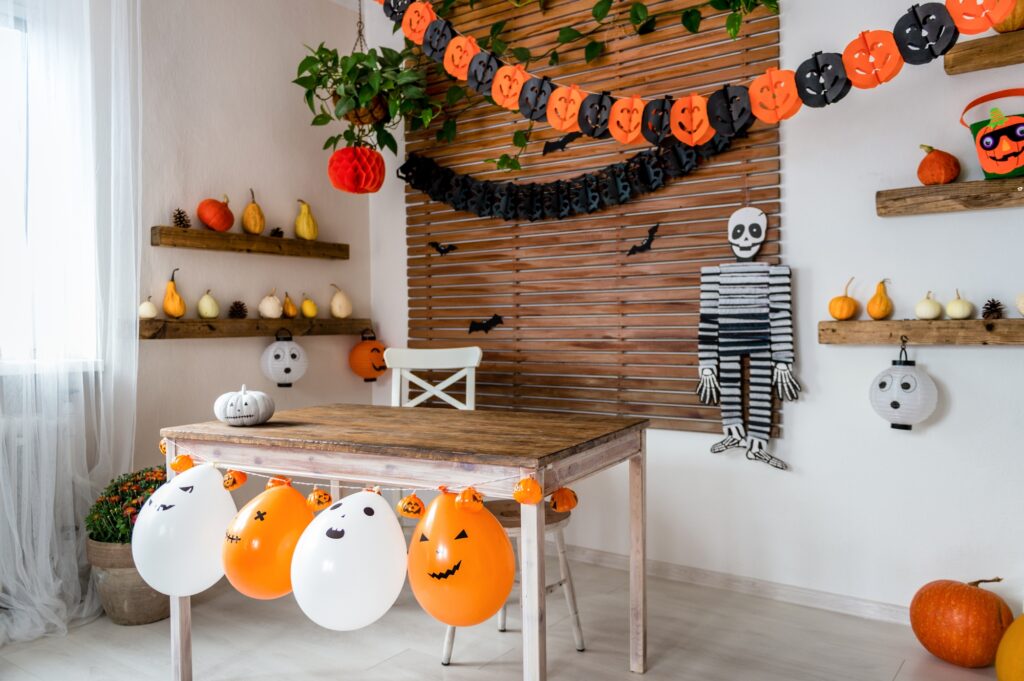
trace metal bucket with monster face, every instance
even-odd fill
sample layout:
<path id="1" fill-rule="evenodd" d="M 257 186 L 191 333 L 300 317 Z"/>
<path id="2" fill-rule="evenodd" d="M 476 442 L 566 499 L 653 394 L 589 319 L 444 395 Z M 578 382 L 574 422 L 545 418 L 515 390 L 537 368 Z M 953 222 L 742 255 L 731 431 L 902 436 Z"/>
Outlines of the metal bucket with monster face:
<path id="1" fill-rule="evenodd" d="M 994 179 L 1024 176 L 1024 114 L 1005 115 L 1001 108 L 991 108 L 987 119 L 968 124 L 965 119 L 968 112 L 975 107 L 997 100 L 1014 97 L 1024 97 L 1024 89 L 1007 89 L 982 96 L 968 104 L 961 119 L 961 124 L 970 129 L 974 140 L 978 158 L 986 179 Z"/>

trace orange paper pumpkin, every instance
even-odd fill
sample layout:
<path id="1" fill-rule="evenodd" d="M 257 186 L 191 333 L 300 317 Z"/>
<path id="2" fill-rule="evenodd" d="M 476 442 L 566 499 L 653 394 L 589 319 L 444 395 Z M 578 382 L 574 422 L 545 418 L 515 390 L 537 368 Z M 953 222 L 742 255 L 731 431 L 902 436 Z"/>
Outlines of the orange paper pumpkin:
<path id="1" fill-rule="evenodd" d="M 946 6 L 960 32 L 970 35 L 984 32 L 993 28 L 1011 16 L 1019 0 L 946 0 Z"/>
<path id="2" fill-rule="evenodd" d="M 521 504 L 534 505 L 540 502 L 543 498 L 543 490 L 534 478 L 524 478 L 517 482 L 513 490 L 513 498 Z"/>
<path id="3" fill-rule="evenodd" d="M 170 464 L 170 469 L 176 473 L 181 473 L 193 467 L 194 466 L 194 462 L 191 456 L 187 455 L 176 455 Z"/>
<path id="4" fill-rule="evenodd" d="M 331 504 L 333 499 L 330 493 L 318 487 L 314 487 L 312 491 L 306 498 L 306 503 L 309 509 L 315 513 L 325 508 Z"/>
<path id="5" fill-rule="evenodd" d="M 883 30 L 864 31 L 848 45 L 843 54 L 843 62 L 848 77 L 855 87 L 863 89 L 870 89 L 890 81 L 899 74 L 904 64 L 904 60 L 892 33 Z"/>
<path id="6" fill-rule="evenodd" d="M 623 144 L 629 144 L 639 141 L 642 136 L 642 119 L 645 101 L 637 96 L 623 97 L 616 101 L 610 110 L 609 129 L 612 137 Z"/>
<path id="7" fill-rule="evenodd" d="M 366 328 L 361 335 L 361 341 L 354 346 L 349 355 L 349 365 L 352 371 L 364 379 L 364 382 L 373 382 L 387 371 L 387 367 L 384 361 L 383 354 L 386 348 L 376 337 L 372 330 Z"/>
<path id="8" fill-rule="evenodd" d="M 580 131 L 578 119 L 580 107 L 586 95 L 576 84 L 569 86 L 561 86 L 555 89 L 549 97 L 546 111 L 548 123 L 556 130 L 567 133 Z"/>
<path id="9" fill-rule="evenodd" d="M 463 511 L 476 512 L 483 509 L 483 495 L 472 487 L 467 487 L 458 494 L 456 498 L 456 506 Z"/>
<path id="10" fill-rule="evenodd" d="M 437 17 L 431 3 L 418 0 L 410 4 L 404 14 L 401 25 L 403 33 L 409 40 L 418 45 L 422 45 L 427 28 Z"/>
<path id="11" fill-rule="evenodd" d="M 403 517 L 418 519 L 423 516 L 425 509 L 423 502 L 415 493 L 413 493 L 402 498 L 396 506 L 396 512 Z"/>
<path id="12" fill-rule="evenodd" d="M 670 112 L 670 120 L 673 135 L 682 143 L 695 147 L 706 143 L 714 137 L 715 131 L 710 122 L 707 111 L 707 99 L 699 94 L 692 94 L 675 100 Z"/>
<path id="13" fill-rule="evenodd" d="M 224 488 L 230 491 L 240 488 L 247 482 L 247 475 L 245 472 L 236 470 L 228 470 L 223 477 L 223 482 Z"/>
<path id="14" fill-rule="evenodd" d="M 559 513 L 565 513 L 570 511 L 578 505 L 578 497 L 572 489 L 564 487 L 553 492 L 550 499 L 551 509 Z"/>
<path id="15" fill-rule="evenodd" d="M 523 86 L 530 77 L 521 64 L 507 64 L 498 69 L 495 75 L 490 95 L 497 105 L 510 110 L 519 111 L 519 96 Z"/>
<path id="16" fill-rule="evenodd" d="M 499 521 L 485 508 L 475 511 L 463 510 L 456 502 L 457 495 L 444 491 L 433 500 L 412 534 L 408 557 L 409 582 L 415 597 L 426 612 L 443 623 L 459 627 L 479 624 L 495 614 L 506 601 L 512 589 L 514 574 L 514 557 L 509 540 Z"/>
<path id="17" fill-rule="evenodd" d="M 472 60 L 481 50 L 473 36 L 456 36 L 449 42 L 444 55 L 443 65 L 447 73 L 459 80 L 467 80 L 469 67 Z"/>
<path id="18" fill-rule="evenodd" d="M 289 485 L 285 484 L 269 488 L 254 498 L 240 510 L 226 531 L 222 554 L 225 574 L 232 585 L 241 593 L 252 598 L 267 600 L 281 597 L 291 592 L 290 572 L 292 555 L 299 537 L 314 517 L 302 494 Z"/>
<path id="19" fill-rule="evenodd" d="M 769 68 L 766 72 L 754 80 L 749 87 L 752 111 L 759 120 L 768 124 L 776 124 L 795 115 L 799 111 L 803 104 L 798 92 L 794 71 Z"/>

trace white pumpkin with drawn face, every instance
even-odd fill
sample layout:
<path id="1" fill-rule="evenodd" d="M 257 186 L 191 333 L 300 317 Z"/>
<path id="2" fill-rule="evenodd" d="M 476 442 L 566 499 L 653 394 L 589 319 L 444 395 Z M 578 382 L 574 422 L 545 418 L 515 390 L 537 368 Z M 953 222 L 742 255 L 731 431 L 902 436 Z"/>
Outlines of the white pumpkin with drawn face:
<path id="1" fill-rule="evenodd" d="M 140 575 L 151 587 L 164 594 L 181 597 L 195 595 L 214 585 L 224 574 L 221 558 L 224 531 L 238 511 L 230 493 L 224 487 L 221 473 L 211 464 L 201 464 L 174 477 L 155 491 L 139 511 L 132 537 L 132 555 Z"/>
<path id="2" fill-rule="evenodd" d="M 224 393 L 215 401 L 214 412 L 217 419 L 232 426 L 249 426 L 263 424 L 272 417 L 275 410 L 275 405 L 273 399 L 265 393 L 260 391 L 251 391 L 243 384 L 240 391 Z"/>
<path id="3" fill-rule="evenodd" d="M 261 359 L 261 367 L 265 376 L 276 383 L 280 387 L 290 387 L 305 374 L 308 364 L 308 359 L 303 347 L 290 339 L 290 333 L 287 339 L 275 341 L 266 348 Z"/>
<path id="4" fill-rule="evenodd" d="M 320 513 L 307 527 L 296 545 L 291 566 L 291 577 L 293 592 L 300 607 L 311 620 L 323 627 L 340 631 L 355 630 L 372 624 L 389 610 L 401 592 L 406 572 L 406 548 L 403 534 L 397 518 L 386 500 L 375 492 L 363 491 L 345 497 Z"/>

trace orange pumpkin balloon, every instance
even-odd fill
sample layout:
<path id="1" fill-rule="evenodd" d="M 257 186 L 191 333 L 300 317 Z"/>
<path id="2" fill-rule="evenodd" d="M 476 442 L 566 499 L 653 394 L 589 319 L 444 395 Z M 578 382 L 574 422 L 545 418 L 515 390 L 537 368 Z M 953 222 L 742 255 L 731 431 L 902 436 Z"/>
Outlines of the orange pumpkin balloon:
<path id="1" fill-rule="evenodd" d="M 550 504 L 553 511 L 560 513 L 565 513 L 570 511 L 578 505 L 578 497 L 572 489 L 563 486 L 551 494 Z"/>
<path id="2" fill-rule="evenodd" d="M 905 62 L 891 32 L 882 30 L 864 31 L 848 45 L 843 54 L 843 63 L 849 79 L 856 88 L 867 89 L 874 88 L 891 80 L 899 74 Z"/>
<path id="3" fill-rule="evenodd" d="M 497 613 L 511 592 L 514 575 L 514 557 L 511 544 L 499 521 L 485 508 L 475 511 L 462 510 L 456 503 L 456 495 L 443 490 L 432 502 L 413 532 L 408 558 L 409 581 L 415 597 L 426 612 L 443 623 L 459 627 L 477 625 Z"/>
<path id="4" fill-rule="evenodd" d="M 521 504 L 534 505 L 540 502 L 543 498 L 543 490 L 537 481 L 532 478 L 524 478 L 517 482 L 513 490 L 513 498 Z"/>
<path id="5" fill-rule="evenodd" d="M 424 505 L 421 499 L 413 492 L 400 500 L 396 506 L 396 512 L 403 517 L 419 519 L 424 515 L 425 509 Z"/>
<path id="6" fill-rule="evenodd" d="M 467 80 L 471 59 L 482 50 L 473 36 L 455 36 L 449 43 L 444 54 L 443 65 L 447 73 L 459 80 Z"/>
<path id="7" fill-rule="evenodd" d="M 408 6 L 402 19 L 402 31 L 409 40 L 418 45 L 422 45 L 428 25 L 437 18 L 431 3 L 418 0 Z"/>
<path id="8" fill-rule="evenodd" d="M 231 469 L 226 472 L 223 477 L 223 482 L 224 488 L 230 491 L 240 488 L 247 482 L 247 475 L 245 472 Z"/>
<path id="9" fill-rule="evenodd" d="M 799 111 L 803 103 L 799 96 L 794 71 L 769 68 L 766 72 L 754 80 L 749 87 L 749 93 L 753 114 L 760 120 L 769 124 L 776 124 L 795 115 Z"/>
<path id="10" fill-rule="evenodd" d="M 372 330 L 367 329 L 362 332 L 361 341 L 354 346 L 349 356 L 349 365 L 352 371 L 364 379 L 364 382 L 373 382 L 388 370 L 383 358 L 383 354 L 386 348 L 376 337 Z"/>
<path id="11" fill-rule="evenodd" d="M 546 111 L 548 123 L 556 130 L 567 133 L 581 131 L 578 119 L 579 110 L 586 95 L 576 84 L 569 86 L 561 86 L 555 89 L 549 97 Z"/>
<path id="12" fill-rule="evenodd" d="M 519 111 L 519 96 L 523 86 L 531 76 L 525 70 L 522 64 L 506 64 L 498 69 L 494 78 L 490 95 L 497 105 L 507 109 L 515 111 Z"/>
<path id="13" fill-rule="evenodd" d="M 280 485 L 269 488 L 254 498 L 240 510 L 226 531 L 222 554 L 225 574 L 232 585 L 241 593 L 252 598 L 266 600 L 278 598 L 291 592 L 291 561 L 296 543 L 304 530 L 314 517 L 302 494 L 289 485 Z"/>
<path id="14" fill-rule="evenodd" d="M 676 99 L 670 111 L 670 123 L 673 135 L 682 143 L 695 147 L 705 144 L 714 137 L 715 131 L 710 122 L 707 111 L 707 99 L 696 93 Z"/>
<path id="15" fill-rule="evenodd" d="M 993 28 L 1010 17 L 1014 10 L 1016 5 L 1020 0 L 975 0 L 946 0 L 946 6 L 952 17 L 959 31 L 967 35 L 981 33 Z"/>
<path id="16" fill-rule="evenodd" d="M 642 139 L 642 119 L 645 103 L 643 99 L 637 96 L 620 98 L 613 105 L 610 111 L 609 122 L 609 129 L 612 137 L 623 144 L 630 144 Z"/>

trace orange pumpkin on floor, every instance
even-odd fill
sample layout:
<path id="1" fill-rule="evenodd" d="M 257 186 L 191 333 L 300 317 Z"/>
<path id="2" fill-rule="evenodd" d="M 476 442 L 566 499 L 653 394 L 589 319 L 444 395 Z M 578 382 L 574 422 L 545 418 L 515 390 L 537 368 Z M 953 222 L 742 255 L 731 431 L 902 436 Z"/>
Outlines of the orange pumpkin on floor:
<path id="1" fill-rule="evenodd" d="M 675 100 L 670 111 L 670 121 L 673 135 L 682 143 L 695 147 L 705 144 L 714 137 L 715 131 L 711 125 L 707 110 L 707 99 L 700 95 L 692 94 Z"/>
<path id="2" fill-rule="evenodd" d="M 490 95 L 497 105 L 510 110 L 518 111 L 520 107 L 519 102 L 519 97 L 524 84 L 531 78 L 521 64 L 506 64 L 498 69 L 494 78 Z"/>
<path id="3" fill-rule="evenodd" d="M 609 123 L 609 130 L 613 138 L 623 144 L 629 144 L 639 141 L 642 136 L 642 118 L 646 102 L 638 96 L 623 97 L 616 101 L 610 110 Z"/>
<path id="4" fill-rule="evenodd" d="M 1013 620 L 1012 613 L 1003 599 L 992 592 L 979 588 L 979 584 L 1002 581 L 998 579 L 966 583 L 950 580 L 934 581 L 921 588 L 914 597 L 910 607 L 911 626 L 920 643 L 936 657 L 955 665 L 971 668 L 985 667 L 994 663 L 1001 639 Z"/>
<path id="5" fill-rule="evenodd" d="M 352 371 L 364 379 L 364 382 L 373 382 L 387 371 L 387 367 L 384 361 L 383 354 L 386 348 L 376 337 L 371 329 L 365 329 L 361 335 L 361 341 L 355 345 L 349 355 L 349 365 Z"/>

